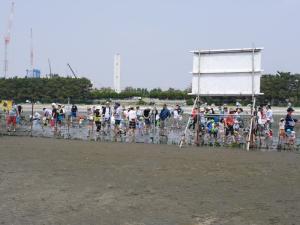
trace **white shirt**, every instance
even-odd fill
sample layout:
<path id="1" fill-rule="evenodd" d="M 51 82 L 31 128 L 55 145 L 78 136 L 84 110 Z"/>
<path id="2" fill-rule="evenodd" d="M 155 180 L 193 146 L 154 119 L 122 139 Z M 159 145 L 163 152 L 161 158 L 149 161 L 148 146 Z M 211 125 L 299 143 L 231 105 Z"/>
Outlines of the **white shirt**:
<path id="1" fill-rule="evenodd" d="M 122 116 L 122 110 L 120 106 L 115 110 L 115 116 L 114 114 L 115 120 L 121 120 L 122 118 L 121 114 Z"/>
<path id="2" fill-rule="evenodd" d="M 285 121 L 281 122 L 279 122 L 279 129 L 284 130 L 285 126 Z"/>
<path id="3" fill-rule="evenodd" d="M 110 117 L 110 107 L 106 107 L 105 114 L 104 118 L 105 116 L 105 119 L 109 119 Z"/>
<path id="4" fill-rule="evenodd" d="M 258 118 L 258 124 L 263 125 L 266 123 L 266 115 L 263 111 L 263 113 L 259 111 L 257 114 Z"/>
<path id="5" fill-rule="evenodd" d="M 128 113 L 129 122 L 130 121 L 135 120 L 137 117 L 136 111 L 134 110 L 130 110 Z"/>
<path id="6" fill-rule="evenodd" d="M 140 109 L 136 112 L 137 116 L 141 117 L 142 115 L 142 111 Z"/>
<path id="7" fill-rule="evenodd" d="M 273 114 L 271 109 L 268 109 L 266 113 L 266 117 L 268 121 L 272 122 L 270 123 L 274 122 L 273 118 Z"/>
<path id="8" fill-rule="evenodd" d="M 174 119 L 179 119 L 179 115 L 178 110 L 175 110 L 173 111 Z"/>
<path id="9" fill-rule="evenodd" d="M 128 118 L 128 112 L 129 114 L 128 110 L 124 110 L 123 113 L 126 118 Z"/>
<path id="10" fill-rule="evenodd" d="M 87 116 L 88 120 L 93 120 L 93 111 L 92 110 L 88 110 L 87 112 Z"/>
<path id="11" fill-rule="evenodd" d="M 52 115 L 52 110 L 48 109 L 45 109 L 44 112 L 44 116 L 47 117 Z"/>

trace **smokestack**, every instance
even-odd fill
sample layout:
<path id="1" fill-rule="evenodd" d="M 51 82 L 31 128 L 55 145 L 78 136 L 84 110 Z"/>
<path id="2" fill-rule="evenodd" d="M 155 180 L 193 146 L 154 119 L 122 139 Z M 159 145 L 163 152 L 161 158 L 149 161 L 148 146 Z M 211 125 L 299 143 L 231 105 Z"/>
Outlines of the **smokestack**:
<path id="1" fill-rule="evenodd" d="M 120 54 L 116 54 L 114 58 L 114 76 L 113 78 L 114 86 L 113 88 L 116 93 L 121 93 L 120 74 L 121 76 L 120 65 L 121 61 L 120 56 Z"/>

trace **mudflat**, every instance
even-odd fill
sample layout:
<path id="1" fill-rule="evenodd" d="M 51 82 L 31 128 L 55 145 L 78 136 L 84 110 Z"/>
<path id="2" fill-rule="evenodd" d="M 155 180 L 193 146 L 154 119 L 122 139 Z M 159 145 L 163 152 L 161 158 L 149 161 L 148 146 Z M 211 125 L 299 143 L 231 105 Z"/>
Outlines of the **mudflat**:
<path id="1" fill-rule="evenodd" d="M 246 152 L 241 150 L 225 149 L 191 148 L 180 149 L 176 146 L 135 144 L 105 143 L 22 137 L 0 137 L 0 224 L 58 224 L 149 225 L 199 225 L 224 224 L 233 225 L 300 224 L 300 155 L 296 152 Z"/>

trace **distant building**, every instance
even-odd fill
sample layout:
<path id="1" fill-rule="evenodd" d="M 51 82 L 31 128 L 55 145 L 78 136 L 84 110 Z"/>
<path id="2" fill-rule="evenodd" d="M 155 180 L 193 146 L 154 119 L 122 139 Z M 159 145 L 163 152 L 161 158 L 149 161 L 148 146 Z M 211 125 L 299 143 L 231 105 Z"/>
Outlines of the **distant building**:
<path id="1" fill-rule="evenodd" d="M 120 54 L 116 54 L 114 58 L 114 74 L 113 81 L 114 83 L 113 88 L 116 93 L 121 93 L 120 74 L 121 76 L 120 62 L 121 64 Z"/>
<path id="2" fill-rule="evenodd" d="M 32 69 L 34 70 L 26 70 L 26 77 L 31 78 L 40 78 L 41 72 L 41 71 L 37 69 Z"/>

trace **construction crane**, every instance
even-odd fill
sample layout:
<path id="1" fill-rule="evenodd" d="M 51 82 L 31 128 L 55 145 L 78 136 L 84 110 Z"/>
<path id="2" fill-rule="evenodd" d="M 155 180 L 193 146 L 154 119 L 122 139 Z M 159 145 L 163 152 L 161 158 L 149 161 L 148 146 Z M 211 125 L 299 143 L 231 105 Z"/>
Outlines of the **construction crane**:
<path id="1" fill-rule="evenodd" d="M 75 79 L 76 77 L 77 79 L 77 77 L 73 69 L 72 68 L 69 63 L 67 65 L 71 71 Z"/>
<path id="2" fill-rule="evenodd" d="M 4 78 L 6 78 L 8 70 L 8 46 L 11 40 L 11 31 L 13 22 L 14 12 L 14 8 L 15 4 L 14 1 L 12 1 L 11 10 L 8 23 L 8 27 L 6 35 L 4 37 L 5 50 L 4 51 Z"/>

